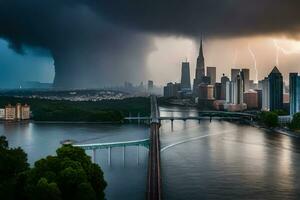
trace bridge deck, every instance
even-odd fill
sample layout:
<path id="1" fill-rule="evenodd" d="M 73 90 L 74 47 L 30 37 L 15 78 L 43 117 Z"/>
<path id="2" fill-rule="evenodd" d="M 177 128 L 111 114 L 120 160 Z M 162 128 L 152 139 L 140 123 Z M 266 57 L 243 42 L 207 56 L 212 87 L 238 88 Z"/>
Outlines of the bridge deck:
<path id="1" fill-rule="evenodd" d="M 144 140 L 139 140 L 129 141 L 121 142 L 103 143 L 85 144 L 75 144 L 72 146 L 80 147 L 86 150 L 103 149 L 116 147 L 131 146 L 136 146 L 140 145 L 143 146 L 148 147 L 149 143 L 149 139 L 142 139 Z"/>
<path id="2" fill-rule="evenodd" d="M 150 135 L 150 142 L 149 153 L 148 174 L 147 196 L 147 200 L 161 200 L 162 197 L 161 180 L 160 149 L 159 129 L 160 125 L 159 120 L 159 111 L 158 109 L 156 97 L 152 96 L 151 97 L 151 114 Z"/>

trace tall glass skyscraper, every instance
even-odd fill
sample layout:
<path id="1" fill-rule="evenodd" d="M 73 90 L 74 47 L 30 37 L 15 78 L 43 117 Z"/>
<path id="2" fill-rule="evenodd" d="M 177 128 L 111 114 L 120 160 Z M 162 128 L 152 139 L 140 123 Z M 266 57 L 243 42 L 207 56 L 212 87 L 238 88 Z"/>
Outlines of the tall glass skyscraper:
<path id="1" fill-rule="evenodd" d="M 290 101 L 290 115 L 294 115 L 295 113 L 300 112 L 300 75 L 299 77 L 298 73 L 290 73 L 289 76 L 289 83 Z"/>
<path id="2" fill-rule="evenodd" d="M 191 91 L 190 73 L 190 69 L 189 62 L 182 62 L 181 79 L 181 89 L 185 91 Z"/>
<path id="3" fill-rule="evenodd" d="M 283 108 L 283 79 L 282 75 L 276 66 L 275 66 L 272 71 L 269 75 L 268 77 L 269 83 L 269 94 L 270 102 L 270 111 L 278 110 Z"/>

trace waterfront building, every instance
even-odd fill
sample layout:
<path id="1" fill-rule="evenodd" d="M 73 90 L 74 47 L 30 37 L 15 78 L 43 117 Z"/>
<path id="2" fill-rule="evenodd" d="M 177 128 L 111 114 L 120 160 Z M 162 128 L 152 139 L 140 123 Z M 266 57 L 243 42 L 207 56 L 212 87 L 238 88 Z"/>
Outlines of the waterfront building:
<path id="1" fill-rule="evenodd" d="M 9 103 L 6 107 L 5 105 L 5 120 L 15 120 L 16 118 L 16 107 L 15 107 L 10 104 Z"/>
<path id="2" fill-rule="evenodd" d="M 270 109 L 270 94 L 269 81 L 267 77 L 265 79 L 261 81 L 262 93 L 262 110 L 267 111 L 271 110 Z"/>
<path id="3" fill-rule="evenodd" d="M 295 113 L 300 112 L 300 76 L 297 74 L 299 73 L 290 73 L 289 76 L 289 89 L 290 97 L 289 95 L 290 110 L 290 114 L 292 117 Z"/>
<path id="4" fill-rule="evenodd" d="M 202 110 L 209 110 L 213 109 L 214 106 L 213 105 L 215 100 L 214 97 L 214 86 L 212 85 L 208 85 L 203 83 L 199 85 L 199 93 L 198 104 L 198 108 Z"/>
<path id="5" fill-rule="evenodd" d="M 182 62 L 181 77 L 181 90 L 186 91 L 191 91 L 190 73 L 190 69 L 189 62 Z"/>
<path id="6" fill-rule="evenodd" d="M 231 104 L 235 103 L 236 96 L 235 83 L 234 81 L 230 81 L 226 82 L 226 102 L 229 103 L 233 103 Z"/>
<path id="7" fill-rule="evenodd" d="M 21 106 L 21 120 L 29 120 L 30 118 L 30 106 L 26 104 L 23 106 Z"/>
<path id="8" fill-rule="evenodd" d="M 207 76 L 210 77 L 210 84 L 213 85 L 216 83 L 216 67 L 207 67 Z"/>
<path id="9" fill-rule="evenodd" d="M 271 111 L 278 110 L 283 108 L 283 79 L 282 75 L 276 66 L 275 66 L 271 72 L 268 77 L 269 81 L 269 85 L 270 101 L 270 109 Z"/>
<path id="10" fill-rule="evenodd" d="M 197 58 L 196 71 L 195 78 L 193 84 L 193 90 L 194 94 L 198 94 L 198 87 L 202 82 L 205 75 L 205 62 L 203 52 L 203 48 L 202 39 L 201 39 L 199 51 L 199 54 Z"/>
<path id="11" fill-rule="evenodd" d="M 203 83 L 199 85 L 199 99 L 206 100 L 213 100 L 214 98 L 214 86 L 212 85 L 208 85 Z"/>
<path id="12" fill-rule="evenodd" d="M 224 100 L 226 100 L 226 83 L 230 81 L 228 77 L 223 74 L 223 76 L 221 78 L 221 86 L 222 84 L 221 89 L 221 98 L 219 99 Z"/>
<path id="13" fill-rule="evenodd" d="M 253 90 L 248 90 L 250 91 L 244 92 L 244 102 L 247 106 L 248 109 L 257 109 L 258 107 L 258 96 L 257 92 Z"/>
<path id="14" fill-rule="evenodd" d="M 17 103 L 15 109 L 16 107 L 15 111 L 16 111 L 15 115 L 16 113 L 16 120 L 21 120 L 21 111 L 22 105 L 19 103 Z"/>
<path id="15" fill-rule="evenodd" d="M 0 119 L 4 119 L 5 117 L 5 109 L 2 109 L 1 107 L 0 112 Z"/>
<path id="16" fill-rule="evenodd" d="M 26 104 L 24 105 L 19 104 L 21 103 L 17 103 L 16 106 L 12 106 L 11 104 L 6 105 L 4 109 L 0 109 L 0 119 L 9 120 L 18 120 L 18 121 L 22 120 L 26 120 L 30 119 L 30 106 Z"/>

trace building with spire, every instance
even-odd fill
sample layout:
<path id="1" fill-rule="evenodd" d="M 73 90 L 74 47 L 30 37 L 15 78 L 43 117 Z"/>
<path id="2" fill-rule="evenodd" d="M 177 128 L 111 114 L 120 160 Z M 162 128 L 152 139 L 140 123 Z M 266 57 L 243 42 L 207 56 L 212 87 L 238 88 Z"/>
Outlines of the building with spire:
<path id="1" fill-rule="evenodd" d="M 194 94 L 197 94 L 198 92 L 198 87 L 203 81 L 204 76 L 205 78 L 205 63 L 204 59 L 203 50 L 202 37 L 201 40 L 199 50 L 199 54 L 197 60 L 196 68 L 196 72 L 194 81 L 193 86 L 193 90 Z"/>

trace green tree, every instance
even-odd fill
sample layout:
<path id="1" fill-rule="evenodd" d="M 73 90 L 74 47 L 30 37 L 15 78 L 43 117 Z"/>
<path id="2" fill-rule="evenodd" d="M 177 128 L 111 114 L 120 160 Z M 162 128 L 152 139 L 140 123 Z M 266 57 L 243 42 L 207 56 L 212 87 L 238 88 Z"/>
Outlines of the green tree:
<path id="1" fill-rule="evenodd" d="M 295 114 L 294 114 L 290 127 L 295 130 L 300 130 L 300 112 Z"/>
<path id="2" fill-rule="evenodd" d="M 41 178 L 38 182 L 35 188 L 31 199 L 36 200 L 61 200 L 61 193 L 56 183 L 48 183 L 47 179 L 45 178 Z"/>
<path id="3" fill-rule="evenodd" d="M 278 126 L 278 114 L 277 114 L 273 112 L 262 112 L 261 115 L 261 121 L 267 126 L 272 128 Z"/>
<path id="4" fill-rule="evenodd" d="M 1 136 L 0 139 L 0 195 L 1 199 L 18 199 L 17 197 L 19 193 L 18 186 L 17 182 L 19 174 L 24 172 L 29 169 L 29 165 L 27 162 L 27 156 L 25 152 L 20 148 L 9 148 L 8 143 L 8 142 L 4 136 Z"/>
<path id="5" fill-rule="evenodd" d="M 101 168 L 97 165 L 91 162 L 90 157 L 86 155 L 83 149 L 69 145 L 65 145 L 57 150 L 57 156 L 49 156 L 36 162 L 34 166 L 26 175 L 26 187 L 25 192 L 27 195 L 28 199 L 44 199 L 43 195 L 47 194 L 47 199 L 55 200 L 59 199 L 66 200 L 70 199 L 74 200 L 81 199 L 89 200 L 100 199 L 100 200 L 105 198 L 104 191 L 106 185 Z"/>

